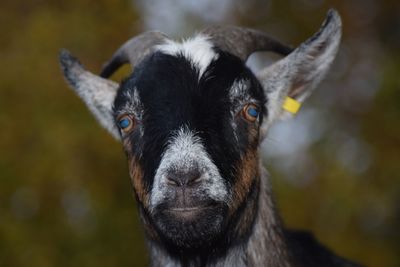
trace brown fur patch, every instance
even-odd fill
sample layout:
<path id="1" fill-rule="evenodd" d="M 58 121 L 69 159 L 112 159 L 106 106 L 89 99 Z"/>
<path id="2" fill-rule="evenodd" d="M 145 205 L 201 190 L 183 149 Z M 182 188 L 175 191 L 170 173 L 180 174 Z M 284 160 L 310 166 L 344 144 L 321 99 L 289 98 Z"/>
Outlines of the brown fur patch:
<path id="1" fill-rule="evenodd" d="M 149 192 L 146 192 L 143 176 L 144 176 L 142 168 L 137 158 L 133 156 L 133 154 L 130 149 L 132 147 L 130 142 L 128 141 L 130 140 L 124 140 L 123 142 L 125 150 L 128 160 L 128 164 L 129 172 L 133 187 L 138 200 L 140 201 L 142 205 L 146 208 L 149 206 Z"/>
<path id="2" fill-rule="evenodd" d="M 250 188 L 256 178 L 257 179 L 259 177 L 258 164 L 258 156 L 257 149 L 249 149 L 242 158 L 240 162 L 237 164 L 236 168 L 238 171 L 237 181 L 234 185 L 233 190 L 232 204 L 231 206 L 232 212 L 236 210 L 244 200 L 249 192 Z"/>
<path id="3" fill-rule="evenodd" d="M 129 160 L 129 171 L 132 183 L 136 194 L 140 202 L 146 207 L 148 207 L 149 201 L 149 197 L 147 192 L 146 192 L 143 180 L 143 173 L 142 169 L 135 158 Z"/>
<path id="4" fill-rule="evenodd" d="M 244 155 L 236 167 L 238 171 L 237 180 L 233 187 L 233 191 L 232 202 L 229 211 L 229 215 L 238 218 L 238 220 L 233 229 L 234 232 L 237 237 L 242 237 L 246 235 L 254 221 L 257 211 L 258 190 L 254 191 L 254 188 L 258 188 L 260 175 L 258 167 L 258 157 L 257 148 L 255 149 L 249 149 Z M 239 215 L 237 212 L 239 208 L 240 210 Z"/>
<path id="5" fill-rule="evenodd" d="M 243 208 L 238 216 L 239 216 L 239 219 L 234 229 L 236 236 L 240 238 L 244 236 L 248 233 L 252 226 L 257 213 L 257 208 L 259 180 L 257 180 L 259 179 L 255 180 L 251 187 L 252 193 L 251 191 L 246 199 L 246 200 L 242 205 Z"/>
<path id="6" fill-rule="evenodd" d="M 241 159 L 235 167 L 237 171 L 237 180 L 233 188 L 233 193 L 232 202 L 231 208 L 233 212 L 239 207 L 249 192 L 250 188 L 253 183 L 253 181 L 259 177 L 258 160 L 258 146 L 259 134 L 258 127 L 249 127 L 247 135 L 248 147 Z"/>

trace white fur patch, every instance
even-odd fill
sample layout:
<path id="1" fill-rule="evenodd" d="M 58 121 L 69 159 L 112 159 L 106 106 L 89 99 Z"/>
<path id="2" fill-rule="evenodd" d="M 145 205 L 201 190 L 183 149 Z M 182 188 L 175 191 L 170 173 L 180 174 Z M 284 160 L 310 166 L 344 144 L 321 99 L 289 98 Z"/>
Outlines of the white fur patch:
<path id="1" fill-rule="evenodd" d="M 229 94 L 231 103 L 235 103 L 239 101 L 246 102 L 246 101 L 250 101 L 249 89 L 250 85 L 250 81 L 246 79 L 236 79 L 232 85 Z"/>
<path id="2" fill-rule="evenodd" d="M 160 51 L 170 55 L 182 55 L 192 62 L 199 70 L 199 77 L 201 77 L 204 72 L 210 64 L 210 63 L 218 58 L 218 54 L 213 50 L 213 45 L 206 35 L 199 34 L 193 38 L 190 38 L 179 43 L 172 40 L 168 40 L 165 44 L 158 45 L 157 47 Z"/>
<path id="3" fill-rule="evenodd" d="M 139 93 L 137 88 L 136 87 L 132 90 L 124 90 L 123 94 L 127 100 L 125 104 L 126 105 L 121 106 L 116 112 L 118 114 L 129 113 L 134 115 L 137 120 L 141 121 L 143 117 L 144 108 L 140 99 Z"/>
<path id="4" fill-rule="evenodd" d="M 162 157 L 160 164 L 155 175 L 151 197 L 150 206 L 153 208 L 163 201 L 171 187 L 167 183 L 166 175 L 168 175 L 168 171 L 176 169 L 184 171 L 193 168 L 198 168 L 201 173 L 201 182 L 197 191 L 206 193 L 208 197 L 217 201 L 227 201 L 227 190 L 222 178 L 216 165 L 215 165 L 202 144 L 200 139 L 194 135 L 194 133 L 187 129 L 181 128 L 170 143 Z"/>

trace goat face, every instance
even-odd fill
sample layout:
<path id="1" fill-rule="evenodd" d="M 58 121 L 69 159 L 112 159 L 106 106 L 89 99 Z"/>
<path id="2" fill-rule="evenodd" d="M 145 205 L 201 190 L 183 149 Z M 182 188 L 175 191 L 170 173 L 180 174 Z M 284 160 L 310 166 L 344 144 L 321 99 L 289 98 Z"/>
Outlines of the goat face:
<path id="1" fill-rule="evenodd" d="M 265 98 L 261 85 L 240 59 L 227 53 L 215 50 L 205 42 L 202 51 L 189 51 L 195 53 L 208 53 L 212 55 L 212 61 L 202 68 L 201 63 L 193 61 L 194 56 L 189 58 L 180 52 L 172 55 L 162 51 L 152 54 L 142 62 L 128 79 L 120 85 L 114 104 L 114 116 L 117 123 L 122 124 L 128 118 L 133 125 L 127 130 L 121 129 L 122 139 L 129 162 L 132 180 L 141 207 L 154 223 L 158 234 L 178 245 L 196 247 L 211 241 L 223 233 L 228 220 L 248 194 L 256 178 L 257 148 L 259 137 L 259 127 L 263 118 Z M 194 42 L 204 42 L 204 40 L 196 38 L 183 44 L 189 46 Z"/>
<path id="2" fill-rule="evenodd" d="M 232 226 L 242 234 L 252 222 L 254 209 L 243 208 L 257 196 L 259 178 L 257 148 L 267 128 L 276 120 L 288 113 L 281 107 L 287 95 L 302 103 L 326 73 L 336 54 L 341 34 L 341 19 L 335 11 L 330 11 L 327 20 L 316 34 L 293 51 L 258 31 L 233 27 L 223 27 L 209 28 L 198 36 L 182 43 L 176 43 L 159 33 L 152 32 L 143 34 L 128 41 L 105 67 L 102 76 L 108 76 L 123 63 L 129 61 L 137 63 L 133 73 L 120 85 L 85 71 L 80 63 L 67 52 L 62 52 L 60 59 L 67 80 L 86 103 L 101 124 L 122 142 L 128 158 L 131 177 L 139 205 L 140 213 L 149 237 L 165 243 L 179 251 L 197 249 L 219 242 Z M 255 51 L 267 49 L 289 55 L 255 75 L 243 64 L 248 55 Z M 234 222 L 243 217 L 246 222 L 238 228 Z M 244 210 L 251 210 L 248 214 L 243 215 Z"/>

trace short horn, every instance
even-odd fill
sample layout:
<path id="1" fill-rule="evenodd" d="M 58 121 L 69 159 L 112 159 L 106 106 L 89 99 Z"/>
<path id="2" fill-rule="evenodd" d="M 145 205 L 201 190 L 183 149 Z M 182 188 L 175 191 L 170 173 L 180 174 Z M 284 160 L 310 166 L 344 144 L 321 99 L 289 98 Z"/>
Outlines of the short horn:
<path id="1" fill-rule="evenodd" d="M 110 77 L 118 68 L 127 63 L 129 63 L 133 66 L 141 61 L 152 49 L 156 45 L 161 44 L 169 38 L 165 34 L 155 31 L 149 31 L 134 37 L 129 40 L 125 43 L 117 50 L 109 61 L 105 63 L 101 72 L 100 76 L 106 78 Z"/>
<path id="2" fill-rule="evenodd" d="M 293 51 L 292 48 L 280 42 L 261 31 L 252 29 L 232 26 L 212 26 L 202 31 L 201 33 L 209 36 L 215 45 L 216 45 L 221 49 L 239 57 L 244 61 L 253 53 L 257 51 L 271 51 L 283 55 L 287 55 Z"/>

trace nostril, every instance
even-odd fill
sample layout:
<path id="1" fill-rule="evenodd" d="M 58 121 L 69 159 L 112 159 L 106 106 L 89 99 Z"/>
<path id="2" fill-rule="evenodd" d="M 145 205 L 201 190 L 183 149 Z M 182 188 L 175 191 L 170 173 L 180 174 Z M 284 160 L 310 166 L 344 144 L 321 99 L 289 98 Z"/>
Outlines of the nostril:
<path id="1" fill-rule="evenodd" d="M 169 171 L 166 177 L 166 181 L 168 185 L 175 186 L 191 186 L 201 182 L 203 176 L 202 175 L 199 170 L 181 171 L 177 171 L 173 170 L 175 171 Z"/>
<path id="2" fill-rule="evenodd" d="M 168 184 L 174 186 L 180 186 L 182 185 L 180 181 L 179 180 L 176 176 L 168 175 L 166 178 L 167 185 Z"/>
<path id="3" fill-rule="evenodd" d="M 201 182 L 202 178 L 202 175 L 200 174 L 193 176 L 188 179 L 187 184 L 188 185 L 193 185 Z"/>

